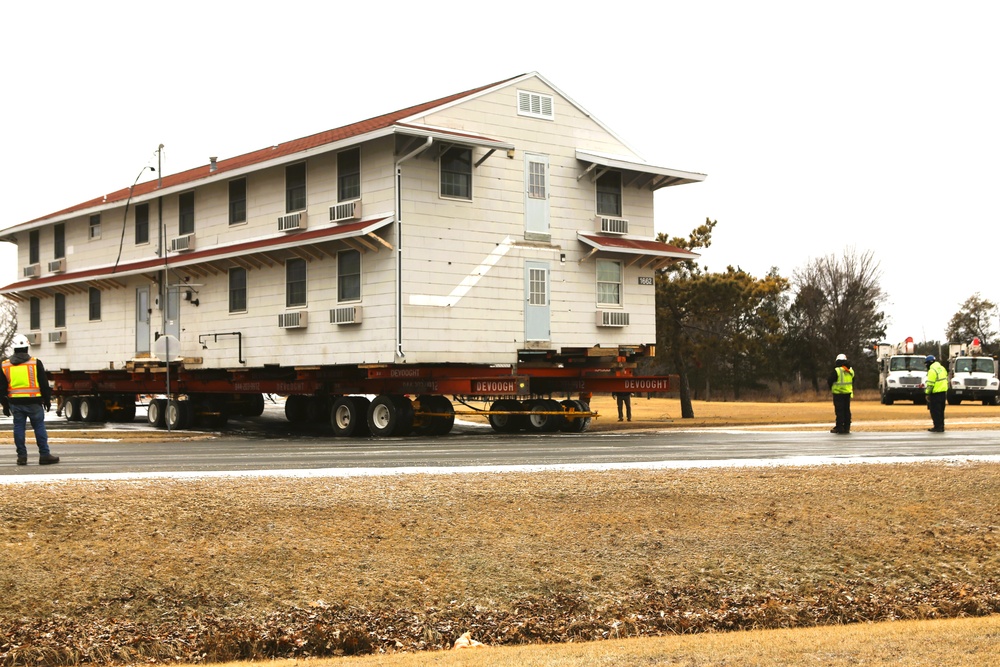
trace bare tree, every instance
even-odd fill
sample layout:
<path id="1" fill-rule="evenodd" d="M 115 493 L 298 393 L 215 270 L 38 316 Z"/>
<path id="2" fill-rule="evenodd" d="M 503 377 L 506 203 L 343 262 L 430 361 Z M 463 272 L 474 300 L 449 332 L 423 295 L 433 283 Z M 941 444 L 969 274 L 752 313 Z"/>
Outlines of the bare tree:
<path id="1" fill-rule="evenodd" d="M 997 316 L 997 305 L 984 298 L 977 292 L 960 305 L 959 310 L 950 320 L 946 332 L 949 341 L 958 342 L 970 342 L 973 338 L 978 337 L 984 346 L 996 341 L 997 334 L 991 323 Z"/>
<path id="2" fill-rule="evenodd" d="M 10 299 L 6 297 L 0 297 L 0 358 L 7 359 L 8 353 L 13 337 L 17 332 L 17 308 L 15 303 Z"/>

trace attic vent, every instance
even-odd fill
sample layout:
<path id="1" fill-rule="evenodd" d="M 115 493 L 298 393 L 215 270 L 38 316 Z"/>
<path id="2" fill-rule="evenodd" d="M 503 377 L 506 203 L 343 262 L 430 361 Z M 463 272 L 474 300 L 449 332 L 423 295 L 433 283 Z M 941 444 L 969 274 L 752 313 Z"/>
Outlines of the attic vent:
<path id="1" fill-rule="evenodd" d="M 40 264 L 34 264 L 23 267 L 23 278 L 34 278 L 40 275 Z"/>
<path id="2" fill-rule="evenodd" d="M 597 220 L 600 232 L 611 234 L 628 234 L 629 230 L 629 221 L 626 219 L 613 217 L 597 216 Z"/>
<path id="3" fill-rule="evenodd" d="M 48 333 L 48 342 L 60 344 L 65 343 L 67 338 L 65 329 Z"/>
<path id="4" fill-rule="evenodd" d="M 362 319 L 362 310 L 360 306 L 348 306 L 331 309 L 330 314 L 330 319 L 331 323 L 340 325 L 361 323 Z"/>
<path id="5" fill-rule="evenodd" d="M 66 262 L 65 258 L 61 258 L 48 262 L 48 271 L 51 273 L 61 273 L 65 272 L 66 268 Z"/>
<path id="6" fill-rule="evenodd" d="M 340 203 L 330 207 L 330 222 L 339 222 L 360 219 L 361 215 L 361 199 Z"/>
<path id="7" fill-rule="evenodd" d="M 596 325 L 599 327 L 625 327 L 629 325 L 629 313 L 621 311 L 597 311 L 596 316 Z"/>
<path id="8" fill-rule="evenodd" d="M 553 103 L 553 96 L 521 90 L 517 91 L 518 97 L 518 114 L 528 116 L 552 120 L 554 118 Z"/>
<path id="9" fill-rule="evenodd" d="M 291 311 L 278 314 L 278 326 L 283 329 L 302 328 L 306 328 L 307 324 L 307 311 Z"/>
<path id="10" fill-rule="evenodd" d="M 278 231 L 287 232 L 302 230 L 306 229 L 307 225 L 306 212 L 304 211 L 278 217 Z"/>
<path id="11" fill-rule="evenodd" d="M 195 241 L 194 234 L 188 234 L 173 238 L 170 241 L 170 250 L 173 252 L 184 252 L 194 250 L 195 246 Z"/>

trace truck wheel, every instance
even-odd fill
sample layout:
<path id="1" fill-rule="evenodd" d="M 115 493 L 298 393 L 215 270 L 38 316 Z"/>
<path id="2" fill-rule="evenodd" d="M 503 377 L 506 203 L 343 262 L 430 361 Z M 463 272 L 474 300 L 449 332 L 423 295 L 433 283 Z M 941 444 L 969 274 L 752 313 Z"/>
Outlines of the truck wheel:
<path id="1" fill-rule="evenodd" d="M 450 432 L 454 423 L 454 408 L 450 400 L 440 395 L 419 395 L 418 400 L 420 407 L 420 412 L 438 413 L 432 416 L 421 416 L 417 417 L 413 428 L 416 433 L 423 435 L 444 435 Z"/>
<path id="2" fill-rule="evenodd" d="M 85 396 L 80 399 L 79 406 L 79 415 L 81 420 L 88 423 L 95 423 L 103 421 L 104 404 L 102 398 L 95 396 Z"/>
<path id="3" fill-rule="evenodd" d="M 165 428 L 165 414 L 167 402 L 166 399 L 155 398 L 150 401 L 147 408 L 147 420 L 150 425 L 159 428 Z"/>
<path id="4" fill-rule="evenodd" d="M 567 412 L 564 424 L 561 429 L 563 432 L 580 433 L 585 432 L 588 428 L 591 421 L 591 417 L 573 417 L 571 413 L 578 412 L 590 412 L 588 404 L 578 400 L 565 400 L 560 403 Z"/>
<path id="5" fill-rule="evenodd" d="M 189 428 L 192 421 L 193 411 L 190 401 L 180 401 L 176 399 L 171 399 L 167 404 L 164 412 L 166 425 L 172 430 L 183 430 Z"/>
<path id="6" fill-rule="evenodd" d="M 371 434 L 376 437 L 403 436 L 408 435 L 412 429 L 414 414 L 412 403 L 406 396 L 390 395 L 379 395 L 371 404 L 368 411 L 367 420 Z"/>
<path id="7" fill-rule="evenodd" d="M 546 399 L 533 402 L 528 412 L 527 428 L 531 431 L 541 433 L 543 432 L 548 433 L 560 430 L 566 421 L 561 404 L 554 400 Z M 551 414 L 556 412 L 560 414 Z"/>
<path id="8" fill-rule="evenodd" d="M 884 393 L 881 397 L 881 402 L 885 405 L 894 405 L 894 398 Z"/>
<path id="9" fill-rule="evenodd" d="M 309 397 L 302 395 L 290 395 L 286 398 L 285 407 L 285 415 L 287 420 L 292 423 L 302 423 L 308 420 L 309 413 L 308 408 Z"/>
<path id="10" fill-rule="evenodd" d="M 914 406 L 915 405 L 926 405 L 926 396 L 922 395 L 921 395 L 913 399 Z"/>
<path id="11" fill-rule="evenodd" d="M 947 399 L 947 404 L 955 406 L 960 405 L 963 399 L 961 397 L 957 397 L 949 396 Z"/>
<path id="12" fill-rule="evenodd" d="M 80 421 L 80 398 L 76 396 L 71 396 L 65 400 L 63 409 L 65 418 L 68 421 Z"/>
<path id="13" fill-rule="evenodd" d="M 524 426 L 525 416 L 518 414 L 489 414 L 488 418 L 490 425 L 496 432 L 503 433 L 515 433 L 521 430 Z M 505 399 L 494 402 L 490 408 L 490 412 L 522 412 L 522 407 L 518 401 Z"/>
<path id="14" fill-rule="evenodd" d="M 348 437 L 368 435 L 367 415 L 370 402 L 367 398 L 358 396 L 342 396 L 335 401 L 331 409 L 330 418 L 334 434 L 339 437 Z"/>

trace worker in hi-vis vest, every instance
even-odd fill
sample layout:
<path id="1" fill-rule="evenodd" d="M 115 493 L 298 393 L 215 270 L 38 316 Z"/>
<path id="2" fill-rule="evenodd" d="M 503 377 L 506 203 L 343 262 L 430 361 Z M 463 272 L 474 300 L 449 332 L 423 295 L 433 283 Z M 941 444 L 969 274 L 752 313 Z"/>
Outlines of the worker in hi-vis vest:
<path id="1" fill-rule="evenodd" d="M 12 340 L 13 354 L 1 363 L 3 372 L 0 378 L 0 401 L 5 416 L 13 416 L 13 438 L 17 453 L 17 465 L 27 465 L 27 451 L 25 443 L 26 423 L 30 420 L 39 453 L 39 465 L 57 464 L 60 459 L 50 453 L 43 412 L 51 408 L 51 392 L 42 362 L 28 354 L 29 342 L 26 336 L 17 333 Z"/>
<path id="2" fill-rule="evenodd" d="M 851 419 L 851 399 L 853 395 L 853 386 L 854 372 L 849 363 L 845 354 L 840 354 L 836 357 L 834 369 L 828 379 L 833 398 L 836 422 L 830 433 L 845 434 L 850 433 Z"/>
<path id="3" fill-rule="evenodd" d="M 928 408 L 934 425 L 927 431 L 934 432 L 944 432 L 945 410 L 948 385 L 948 371 L 933 355 L 929 355 L 924 359 L 927 370 L 927 375 L 925 383 L 925 390 Z"/>

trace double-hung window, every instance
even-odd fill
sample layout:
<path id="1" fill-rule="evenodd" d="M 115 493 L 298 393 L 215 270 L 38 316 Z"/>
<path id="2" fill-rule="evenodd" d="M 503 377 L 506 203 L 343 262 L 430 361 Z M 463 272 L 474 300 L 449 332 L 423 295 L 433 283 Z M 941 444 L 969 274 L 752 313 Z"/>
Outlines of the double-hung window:
<path id="1" fill-rule="evenodd" d="M 612 260 L 597 260 L 596 266 L 597 270 L 597 300 L 599 305 L 606 306 L 622 306 L 623 268 L 621 262 Z"/>
<path id="2" fill-rule="evenodd" d="M 89 222 L 88 238 L 92 240 L 101 239 L 101 215 L 99 214 L 90 215 Z"/>
<path id="3" fill-rule="evenodd" d="M 338 252 L 338 302 L 360 301 L 361 297 L 361 252 L 351 249 Z"/>
<path id="4" fill-rule="evenodd" d="M 472 149 L 465 147 L 450 147 L 440 158 L 440 194 L 444 197 L 467 199 L 472 199 Z"/>
<path id="5" fill-rule="evenodd" d="M 53 229 L 54 235 L 53 258 L 56 259 L 60 259 L 65 258 L 65 223 L 57 223 Z"/>
<path id="6" fill-rule="evenodd" d="M 286 307 L 290 307 L 303 306 L 307 305 L 307 283 L 306 264 L 305 260 L 298 258 L 288 259 L 285 266 L 286 270 Z"/>
<path id="7" fill-rule="evenodd" d="M 66 299 L 65 294 L 57 292 L 54 296 L 54 328 L 65 328 L 66 324 Z"/>
<path id="8" fill-rule="evenodd" d="M 622 181 L 620 172 L 608 171 L 599 177 L 597 181 L 597 214 L 607 216 L 618 217 L 622 215 Z"/>
<path id="9" fill-rule="evenodd" d="M 245 178 L 231 180 L 228 185 L 229 193 L 229 224 L 232 225 L 247 222 L 247 182 Z"/>
<path id="10" fill-rule="evenodd" d="M 101 292 L 99 289 L 91 287 L 88 294 L 89 302 L 89 321 L 97 321 L 101 320 Z"/>
<path id="11" fill-rule="evenodd" d="M 286 189 L 286 213 L 291 213 L 305 209 L 307 205 L 306 190 L 306 162 L 300 162 L 286 167 L 285 171 Z"/>
<path id="12" fill-rule="evenodd" d="M 39 230 L 31 230 L 29 233 L 29 256 L 28 261 L 29 265 L 38 264 L 40 260 L 40 251 Z"/>
<path id="13" fill-rule="evenodd" d="M 195 195 L 194 191 L 191 191 L 180 194 L 179 199 L 179 225 L 178 229 L 180 235 L 186 235 L 195 233 Z"/>
<path id="14" fill-rule="evenodd" d="M 340 152 L 337 156 L 338 166 L 338 202 L 348 201 L 360 198 L 360 148 L 355 148 Z"/>
<path id="15" fill-rule="evenodd" d="M 239 267 L 229 269 L 229 313 L 244 312 L 247 310 L 247 272 L 245 268 Z"/>
<path id="16" fill-rule="evenodd" d="M 37 297 L 30 297 L 29 302 L 29 328 L 32 330 L 41 330 L 41 316 L 40 299 Z"/>
<path id="17" fill-rule="evenodd" d="M 138 204 L 135 208 L 135 228 L 134 233 L 136 245 L 147 244 L 149 241 L 149 203 Z"/>

